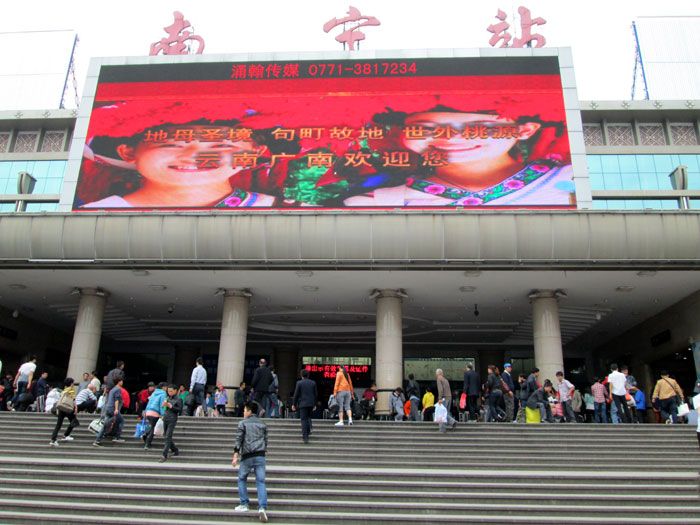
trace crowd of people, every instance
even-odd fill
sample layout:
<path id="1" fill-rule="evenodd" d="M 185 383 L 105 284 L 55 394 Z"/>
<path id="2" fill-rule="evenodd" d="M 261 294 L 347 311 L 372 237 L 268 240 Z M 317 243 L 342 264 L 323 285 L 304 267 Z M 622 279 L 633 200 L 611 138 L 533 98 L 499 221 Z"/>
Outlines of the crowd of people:
<path id="1" fill-rule="evenodd" d="M 0 410 L 30 410 L 51 412 L 58 417 L 50 438 L 50 446 L 59 447 L 58 437 L 67 418 L 62 442 L 74 441 L 71 432 L 79 425 L 78 414 L 84 412 L 98 415 L 89 426 L 96 435 L 92 445 L 99 448 L 104 438 L 111 435 L 112 443 L 123 443 L 124 413 L 130 408 L 143 419 L 136 430 L 143 440 L 145 450 L 151 450 L 155 435 L 164 437 L 159 463 L 181 453 L 174 441 L 174 432 L 180 415 L 219 417 L 228 415 L 243 418 L 238 423 L 232 466 L 238 469 L 239 504 L 235 512 L 249 512 L 249 502 L 246 484 L 250 473 L 255 472 L 258 498 L 258 514 L 261 521 L 267 521 L 267 498 L 265 484 L 267 427 L 261 418 L 285 415 L 300 418 L 303 444 L 308 444 L 313 431 L 312 420 L 327 416 L 339 418 L 335 426 L 353 426 L 353 419 L 377 419 L 378 390 L 375 383 L 358 398 L 346 367 L 340 365 L 326 412 L 320 399 L 316 382 L 310 379 L 308 369 L 302 369 L 294 390 L 285 406 L 278 400 L 279 382 L 274 370 L 261 358 L 248 390 L 244 381 L 235 390 L 231 404 L 225 387 L 219 382 L 213 390 L 207 390 L 208 380 L 202 357 L 196 360 L 189 386 L 149 382 L 144 389 L 131 395 L 124 388 L 125 366 L 122 360 L 100 381 L 95 372 L 83 374 L 81 382 L 67 377 L 60 387 L 50 388 L 45 370 L 36 379 L 37 359 L 32 355 L 14 375 L 6 373 L 0 385 Z M 610 375 L 596 379 L 583 395 L 561 370 L 556 373 L 556 384 L 546 378 L 541 382 L 539 369 L 533 369 L 529 375 L 521 374 L 514 382 L 511 363 L 505 363 L 502 373 L 496 365 L 487 365 L 488 376 L 483 384 L 472 364 L 468 362 L 463 377 L 463 389 L 454 393 L 442 369 L 435 370 L 435 385 L 423 389 L 413 375 L 409 373 L 405 389 L 399 385 L 389 395 L 388 418 L 395 421 L 433 421 L 442 433 L 457 426 L 457 419 L 469 422 L 553 423 L 557 422 L 646 423 L 648 410 L 647 398 L 627 366 L 610 365 Z M 698 410 L 688 410 L 684 393 L 677 381 L 664 369 L 651 394 L 651 407 L 658 421 L 674 425 Z M 700 405 L 700 394 L 689 403 Z M 700 426 L 698 422 L 697 436 L 700 445 Z M 232 405 L 232 414 L 226 411 Z"/>

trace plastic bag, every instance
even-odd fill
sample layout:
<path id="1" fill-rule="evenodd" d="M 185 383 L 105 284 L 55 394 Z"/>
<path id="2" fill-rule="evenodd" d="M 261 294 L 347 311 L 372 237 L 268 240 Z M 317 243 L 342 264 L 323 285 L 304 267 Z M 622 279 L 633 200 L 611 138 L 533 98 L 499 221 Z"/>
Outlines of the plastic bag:
<path id="1" fill-rule="evenodd" d="M 460 397 L 460 403 L 459 407 L 461 410 L 465 410 L 466 409 L 467 401 L 467 395 L 466 393 L 462 393 Z"/>
<path id="2" fill-rule="evenodd" d="M 329 398 L 328 403 L 328 409 L 331 410 L 338 407 L 338 403 L 336 397 L 333 395 L 332 394 Z"/>
<path id="3" fill-rule="evenodd" d="M 149 428 L 148 424 L 145 418 L 143 418 L 141 422 L 136 425 L 136 427 L 135 432 L 133 437 L 138 438 L 143 436 L 149 429 Z"/>
<path id="4" fill-rule="evenodd" d="M 678 416 L 684 416 L 690 413 L 689 407 L 687 403 L 682 403 L 682 404 L 678 406 L 677 412 Z"/>
<path id="5" fill-rule="evenodd" d="M 441 403 L 435 404 L 434 422 L 439 423 L 447 423 L 447 408 Z"/>
<path id="6" fill-rule="evenodd" d="M 99 399 L 97 405 L 97 409 L 100 410 L 103 408 L 106 400 L 106 396 L 105 395 L 101 395 Z"/>
<path id="7" fill-rule="evenodd" d="M 91 433 L 97 434 L 101 431 L 104 425 L 104 419 L 102 418 L 99 418 L 95 419 L 89 424 L 88 429 Z"/>
<path id="8" fill-rule="evenodd" d="M 154 431 L 154 436 L 162 436 L 164 432 L 164 426 L 162 418 L 159 418 L 155 426 Z"/>

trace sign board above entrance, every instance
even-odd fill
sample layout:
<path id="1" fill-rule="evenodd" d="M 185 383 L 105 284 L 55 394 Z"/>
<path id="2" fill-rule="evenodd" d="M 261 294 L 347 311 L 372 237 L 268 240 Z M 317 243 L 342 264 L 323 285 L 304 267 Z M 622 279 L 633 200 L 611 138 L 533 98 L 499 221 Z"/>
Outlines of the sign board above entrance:
<path id="1" fill-rule="evenodd" d="M 261 209 L 363 209 L 575 208 L 574 187 L 560 67 L 557 56 L 476 57 L 218 62 L 191 61 L 127 65 L 100 66 L 73 210 Z"/>

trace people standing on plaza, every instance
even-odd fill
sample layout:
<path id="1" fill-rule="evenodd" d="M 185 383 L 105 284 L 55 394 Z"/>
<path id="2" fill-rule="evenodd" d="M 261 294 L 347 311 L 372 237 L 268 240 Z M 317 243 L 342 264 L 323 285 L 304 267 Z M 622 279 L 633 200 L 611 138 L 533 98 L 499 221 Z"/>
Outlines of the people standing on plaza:
<path id="1" fill-rule="evenodd" d="M 159 418 L 162 417 L 165 411 L 165 404 L 168 397 L 167 394 L 167 383 L 161 381 L 151 395 L 145 408 L 144 416 L 148 422 L 149 430 L 141 436 L 145 444 L 144 449 L 149 451 L 154 436 L 155 428 Z"/>
<path id="2" fill-rule="evenodd" d="M 512 373 L 512 363 L 505 363 L 503 367 L 503 371 L 501 375 L 501 380 L 505 383 L 509 391 L 504 393 L 505 414 L 505 422 L 511 422 L 514 420 L 515 408 L 515 385 L 511 375 Z"/>
<path id="3" fill-rule="evenodd" d="M 102 428 L 97 435 L 92 445 L 98 447 L 102 447 L 101 441 L 104 435 L 114 435 L 112 443 L 121 443 L 125 441 L 121 436 L 124 420 L 120 412 L 121 409 L 124 404 L 124 400 L 122 394 L 123 376 L 116 373 L 113 385 L 109 392 L 104 408 L 105 420 Z"/>
<path id="4" fill-rule="evenodd" d="M 148 403 L 148 400 L 154 391 L 155 389 L 155 382 L 148 382 L 147 387 L 139 392 L 136 397 L 137 397 L 137 414 L 140 415 L 143 413 Z"/>
<path id="5" fill-rule="evenodd" d="M 243 417 L 243 409 L 246 402 L 247 401 L 246 384 L 244 381 L 240 381 L 239 387 L 234 393 L 234 417 Z"/>
<path id="6" fill-rule="evenodd" d="M 8 372 L 2 379 L 3 392 L 0 395 L 0 411 L 6 411 L 9 409 L 8 405 L 13 397 L 14 392 L 14 388 L 13 384 L 14 380 L 12 374 Z"/>
<path id="7" fill-rule="evenodd" d="M 69 424 L 64 434 L 63 441 L 73 441 L 74 438 L 69 435 L 75 427 L 79 426 L 79 422 L 77 418 L 77 407 L 75 402 L 76 394 L 73 379 L 69 377 L 64 380 L 64 388 L 61 394 L 56 411 L 57 421 L 51 436 L 50 446 L 58 446 L 57 437 L 65 418 L 69 418 Z"/>
<path id="8" fill-rule="evenodd" d="M 84 390 L 90 382 L 90 376 L 88 372 L 83 373 L 83 377 L 78 386 L 78 388 L 77 392 L 80 393 L 80 391 Z"/>
<path id="9" fill-rule="evenodd" d="M 457 422 L 452 416 L 451 412 L 452 394 L 450 385 L 445 377 L 442 369 L 436 369 L 435 375 L 436 375 L 437 388 L 438 392 L 437 401 L 443 405 L 447 411 L 447 419 L 446 423 L 452 428 L 456 428 Z"/>
<path id="10" fill-rule="evenodd" d="M 87 387 L 79 392 L 76 397 L 76 404 L 78 412 L 85 412 L 92 413 L 96 410 L 97 404 L 97 399 L 95 395 L 95 388 L 93 384 L 88 383 Z"/>
<path id="11" fill-rule="evenodd" d="M 21 395 L 28 391 L 28 387 L 32 381 L 37 365 L 37 356 L 32 355 L 29 360 L 20 366 L 14 379 L 13 385 L 15 392 L 11 402 L 13 407 Z"/>
<path id="12" fill-rule="evenodd" d="M 390 417 L 397 421 L 403 421 L 404 411 L 404 405 L 406 401 L 401 387 L 396 387 L 392 393 L 389 398 L 389 411 Z"/>
<path id="13" fill-rule="evenodd" d="M 409 421 L 420 421 L 420 404 L 421 400 L 420 391 L 420 387 L 413 374 L 409 374 L 408 377 L 409 381 L 406 390 L 406 396 L 410 402 L 410 414 L 408 418 Z"/>
<path id="14" fill-rule="evenodd" d="M 189 393 L 192 393 L 194 397 L 194 404 L 192 405 L 190 415 L 194 415 L 198 406 L 201 406 L 206 416 L 207 407 L 205 397 L 205 391 L 207 380 L 207 373 L 203 365 L 204 361 L 202 357 L 198 357 L 191 375 L 191 380 L 189 389 Z"/>
<path id="15" fill-rule="evenodd" d="M 226 416 L 226 406 L 228 402 L 228 395 L 226 390 L 222 382 L 217 382 L 217 385 L 214 396 L 215 408 L 219 415 L 220 416 Z"/>
<path id="16" fill-rule="evenodd" d="M 500 407 L 503 402 L 502 380 L 497 373 L 497 367 L 492 364 L 487 366 L 488 374 L 486 385 L 486 389 L 488 393 L 488 402 L 489 412 L 486 418 L 486 422 L 495 421 L 503 421 L 506 415 L 504 410 Z"/>
<path id="17" fill-rule="evenodd" d="M 346 413 L 348 418 L 348 425 L 353 425 L 351 403 L 354 392 L 352 381 L 345 367 L 341 365 L 339 370 L 337 371 L 333 394 L 336 398 L 338 402 L 338 410 L 339 420 L 334 426 L 343 426 L 343 414 Z"/>
<path id="18" fill-rule="evenodd" d="M 519 406 L 516 419 L 516 423 L 526 423 L 526 406 L 529 396 L 527 384 L 527 376 L 524 374 L 519 374 L 518 380 L 519 390 L 518 389 Z"/>
<path id="19" fill-rule="evenodd" d="M 683 399 L 683 391 L 676 381 L 670 377 L 667 370 L 662 370 L 660 373 L 661 378 L 657 381 L 652 394 L 652 402 L 658 402 L 659 408 L 663 419 L 665 423 L 677 423 L 677 408 Z"/>
<path id="20" fill-rule="evenodd" d="M 551 407 L 549 402 L 549 398 L 553 393 L 552 383 L 548 380 L 546 380 L 543 387 L 537 389 L 530 395 L 526 404 L 526 407 L 532 410 L 538 410 L 540 414 L 540 422 L 553 423 L 553 417 Z"/>
<path id="21" fill-rule="evenodd" d="M 48 377 L 48 372 L 44 371 L 40 376 L 38 380 L 33 384 L 32 393 L 36 403 L 36 412 L 42 412 L 44 411 L 46 395 L 47 395 L 50 388 L 47 381 Z"/>
<path id="22" fill-rule="evenodd" d="M 564 378 L 564 374 L 561 370 L 556 373 L 557 382 L 556 389 L 559 395 L 559 400 L 563 408 L 564 417 L 566 422 L 576 422 L 576 417 L 572 405 L 572 397 L 576 387 L 570 382 Z"/>
<path id="23" fill-rule="evenodd" d="M 267 367 L 267 363 L 265 359 L 260 359 L 258 368 L 255 370 L 251 384 L 253 395 L 253 399 L 256 403 L 260 411 L 258 414 L 259 417 L 265 417 L 269 415 L 270 407 L 269 389 L 273 382 L 271 370 Z"/>
<path id="24" fill-rule="evenodd" d="M 591 390 L 594 400 L 594 415 L 595 423 L 608 423 L 607 412 L 607 390 L 600 378 L 596 378 L 593 385 L 591 386 Z"/>
<path id="25" fill-rule="evenodd" d="M 309 442 L 309 436 L 312 430 L 311 413 L 315 407 L 318 397 L 317 385 L 314 380 L 309 379 L 309 371 L 303 368 L 300 373 L 301 378 L 296 384 L 291 407 L 292 411 L 296 411 L 298 409 L 301 422 L 302 439 L 305 444 Z"/>
<path id="26" fill-rule="evenodd" d="M 540 374 L 540 370 L 538 368 L 534 368 L 528 377 L 526 382 L 528 397 L 535 391 L 541 387 L 541 386 L 538 380 Z"/>
<path id="27" fill-rule="evenodd" d="M 232 465 L 235 469 L 240 462 L 238 477 L 238 490 L 240 503 L 234 510 L 238 512 L 247 512 L 249 508 L 249 501 L 247 489 L 247 479 L 250 472 L 254 471 L 256 481 L 258 504 L 258 512 L 260 521 L 267 522 L 267 496 L 265 480 L 266 468 L 266 461 L 265 456 L 268 443 L 267 425 L 256 415 L 259 409 L 255 401 L 244 404 L 244 419 L 238 425 Z"/>
<path id="28" fill-rule="evenodd" d="M 434 408 L 435 404 L 435 398 L 432 387 L 425 388 L 426 389 L 421 402 L 423 407 L 421 412 L 421 416 L 423 421 L 429 421 L 433 419 Z"/>
<path id="29" fill-rule="evenodd" d="M 280 411 L 278 395 L 279 385 L 279 381 L 276 373 L 274 368 L 271 368 L 272 382 L 269 388 L 270 410 L 269 417 L 274 418 L 280 418 Z"/>
<path id="30" fill-rule="evenodd" d="M 104 385 L 105 393 L 107 393 L 116 385 L 117 381 L 117 377 L 121 377 L 125 381 L 125 374 L 124 369 L 125 365 L 123 361 L 118 360 L 114 369 L 113 369 L 107 374 Z"/>
<path id="31" fill-rule="evenodd" d="M 472 362 L 467 362 L 464 377 L 463 391 L 467 396 L 468 421 L 478 421 L 477 408 L 477 403 L 480 393 L 480 380 L 478 374 L 474 371 Z"/>
<path id="32" fill-rule="evenodd" d="M 622 373 L 618 371 L 617 364 L 613 363 L 610 367 L 612 371 L 608 376 L 609 388 L 609 400 L 614 403 L 618 414 L 621 418 L 623 423 L 629 423 L 632 421 L 629 407 L 628 406 L 626 398 L 627 390 L 627 377 Z"/>
<path id="33" fill-rule="evenodd" d="M 100 391 L 101 387 L 101 383 L 99 379 L 97 377 L 97 373 L 98 372 L 94 371 L 90 373 L 90 384 L 91 384 L 96 388 L 92 391 L 96 393 Z"/>
<path id="34" fill-rule="evenodd" d="M 177 386 L 171 383 L 167 388 L 167 392 L 168 398 L 164 401 L 163 428 L 164 445 L 161 458 L 159 460 L 160 464 L 164 462 L 168 459 L 169 455 L 175 456 L 179 456 L 179 450 L 173 440 L 173 433 L 179 417 L 183 409 L 182 399 L 177 395 Z"/>
<path id="35" fill-rule="evenodd" d="M 377 385 L 373 383 L 372 386 L 364 391 L 360 404 L 362 409 L 362 419 L 367 419 L 367 420 L 375 418 L 375 414 L 377 398 L 376 389 L 377 391 Z"/>
<path id="36" fill-rule="evenodd" d="M 646 423 L 646 411 L 647 409 L 646 396 L 643 391 L 639 388 L 634 388 L 634 399 L 636 406 L 636 422 L 642 424 Z"/>

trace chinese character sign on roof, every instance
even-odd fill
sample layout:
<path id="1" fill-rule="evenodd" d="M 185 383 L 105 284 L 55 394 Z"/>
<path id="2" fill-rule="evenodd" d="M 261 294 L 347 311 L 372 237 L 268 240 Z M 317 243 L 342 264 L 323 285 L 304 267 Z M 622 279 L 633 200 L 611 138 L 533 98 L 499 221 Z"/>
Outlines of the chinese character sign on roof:
<path id="1" fill-rule="evenodd" d="M 174 11 L 174 23 L 162 29 L 169 35 L 163 38 L 158 42 L 151 45 L 149 56 L 155 56 L 162 52 L 165 55 L 181 55 L 190 54 L 189 43 L 195 42 L 199 43 L 195 54 L 202 54 L 205 44 L 203 38 L 185 30 L 191 27 L 190 21 L 184 19 L 184 15 L 178 11 Z"/>
<path id="2" fill-rule="evenodd" d="M 342 24 L 344 31 L 335 38 L 338 42 L 342 43 L 344 48 L 347 43 L 350 51 L 355 50 L 355 43 L 365 39 L 365 34 L 358 28 L 366 26 L 380 26 L 380 21 L 375 17 L 362 15 L 357 8 L 350 6 L 348 12 L 348 16 L 340 19 L 334 18 L 325 23 L 323 27 L 324 32 L 328 33 L 332 29 Z M 360 22 L 355 25 L 351 25 L 349 29 L 345 29 L 347 23 L 353 23 Z"/>
<path id="3" fill-rule="evenodd" d="M 488 26 L 487 31 L 493 34 L 488 43 L 494 48 L 501 41 L 500 47 L 511 47 L 515 48 L 532 47 L 532 42 L 536 42 L 534 47 L 542 47 L 546 45 L 546 40 L 544 36 L 532 32 L 532 26 L 546 24 L 546 20 L 540 17 L 532 18 L 530 10 L 522 6 L 517 9 L 520 16 L 521 34 L 521 38 L 514 38 L 508 31 L 510 25 L 506 20 L 507 16 L 504 11 L 498 9 L 496 17 L 500 22 Z M 509 44 L 512 38 L 512 44 Z"/>

